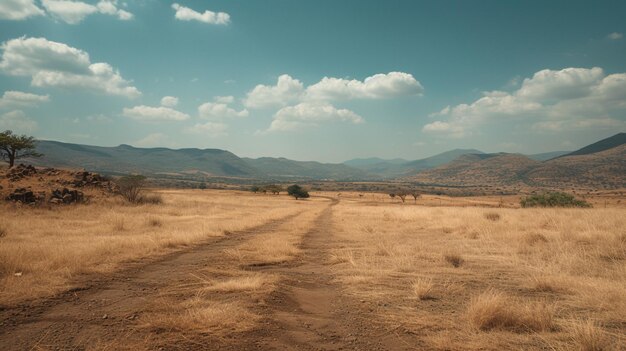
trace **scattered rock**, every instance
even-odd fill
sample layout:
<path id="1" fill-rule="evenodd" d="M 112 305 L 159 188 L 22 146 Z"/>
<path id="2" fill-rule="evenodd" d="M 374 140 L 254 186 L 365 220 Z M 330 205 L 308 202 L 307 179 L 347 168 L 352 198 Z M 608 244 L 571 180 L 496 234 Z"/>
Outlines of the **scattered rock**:
<path id="1" fill-rule="evenodd" d="M 11 201 L 18 202 L 26 204 L 32 204 L 36 203 L 38 199 L 35 195 L 34 192 L 29 189 L 25 188 L 16 189 L 6 197 L 6 201 Z"/>
<path id="2" fill-rule="evenodd" d="M 84 201 L 84 196 L 83 192 L 76 190 L 71 190 L 67 188 L 63 188 L 62 190 L 57 189 L 52 191 L 52 193 L 48 202 L 52 204 L 65 204 L 78 203 Z"/>
<path id="3" fill-rule="evenodd" d="M 6 177 L 12 182 L 18 181 L 24 178 L 29 177 L 38 173 L 35 167 L 31 165 L 27 166 L 23 164 L 19 164 L 19 165 L 12 168 L 7 171 Z"/>

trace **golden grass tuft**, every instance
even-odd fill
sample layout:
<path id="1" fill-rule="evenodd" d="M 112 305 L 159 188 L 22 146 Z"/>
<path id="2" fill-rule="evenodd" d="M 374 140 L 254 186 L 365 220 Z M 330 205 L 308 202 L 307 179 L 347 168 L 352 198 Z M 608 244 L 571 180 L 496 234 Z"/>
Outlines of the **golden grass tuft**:
<path id="1" fill-rule="evenodd" d="M 444 260 L 456 268 L 460 267 L 464 262 L 464 260 L 460 254 L 455 252 L 448 252 L 450 253 L 445 253 L 443 256 Z"/>
<path id="2" fill-rule="evenodd" d="M 545 303 L 534 303 L 524 302 L 494 290 L 488 290 L 472 299 L 467 309 L 467 316 L 472 326 L 482 331 L 499 330 L 506 330 L 519 333 L 526 332 L 530 332 L 549 331 L 555 329 L 554 316 L 554 307 Z"/>
<path id="3" fill-rule="evenodd" d="M 571 322 L 571 333 L 576 349 L 580 351 L 601 351 L 610 350 L 611 342 L 605 332 L 592 320 L 587 319 L 585 320 L 576 320 Z"/>
<path id="4" fill-rule="evenodd" d="M 433 288 L 434 288 L 434 284 L 431 278 L 420 278 L 412 282 L 411 287 L 414 294 L 421 300 L 427 300 L 435 298 L 432 292 Z"/>
<path id="5" fill-rule="evenodd" d="M 532 232 L 530 233 L 525 233 L 522 237 L 522 241 L 526 244 L 530 246 L 534 246 L 537 244 L 543 243 L 547 243 L 549 241 L 548 240 L 545 235 L 544 235 L 540 233 Z"/>
<path id="6" fill-rule="evenodd" d="M 259 316 L 250 312 L 244 307 L 236 302 L 218 302 L 206 300 L 201 297 L 196 297 L 180 302 L 165 300 L 159 302 L 155 312 L 147 314 L 143 319 L 144 326 L 158 332 L 209 333 L 216 335 L 220 335 L 230 333 L 244 332 L 252 329 L 259 318 Z"/>
<path id="7" fill-rule="evenodd" d="M 255 291 L 265 287 L 271 287 L 275 279 L 273 277 L 266 274 L 255 274 L 255 275 L 231 278 L 223 281 L 214 282 L 214 283 L 204 288 L 203 291 L 231 292 L 242 291 Z"/>
<path id="8" fill-rule="evenodd" d="M 500 220 L 501 218 L 500 214 L 495 212 L 488 212 L 484 214 L 484 218 L 491 221 L 495 221 L 493 222 Z"/>
<path id="9" fill-rule="evenodd" d="M 154 217 L 149 217 L 147 220 L 147 225 L 151 227 L 161 227 L 163 226 L 163 222 L 160 218 Z"/>

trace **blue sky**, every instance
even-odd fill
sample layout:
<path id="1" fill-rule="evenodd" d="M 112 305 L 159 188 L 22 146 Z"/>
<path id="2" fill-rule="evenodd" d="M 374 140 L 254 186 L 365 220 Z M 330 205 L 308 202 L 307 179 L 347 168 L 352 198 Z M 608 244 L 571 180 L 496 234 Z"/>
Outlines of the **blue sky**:
<path id="1" fill-rule="evenodd" d="M 0 127 L 46 139 L 107 146 L 119 145 L 215 148 L 227 149 L 241 156 L 280 156 L 294 159 L 337 162 L 356 157 L 419 158 L 454 148 L 476 148 L 488 152 L 502 151 L 528 153 L 574 149 L 626 129 L 626 22 L 624 1 L 402 1 L 327 0 L 309 1 L 275 0 L 263 1 L 225 0 L 221 1 L 1 0 L 0 7 Z"/>

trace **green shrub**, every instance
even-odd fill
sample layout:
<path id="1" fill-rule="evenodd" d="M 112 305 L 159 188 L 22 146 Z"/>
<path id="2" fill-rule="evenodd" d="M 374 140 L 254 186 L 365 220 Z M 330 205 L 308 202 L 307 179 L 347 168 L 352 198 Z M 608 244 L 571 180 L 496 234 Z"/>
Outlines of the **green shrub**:
<path id="1" fill-rule="evenodd" d="M 542 194 L 528 196 L 520 200 L 521 206 L 525 208 L 528 207 L 579 207 L 586 208 L 593 207 L 589 203 L 583 200 L 576 199 L 573 195 L 561 192 L 550 192 Z"/>
<path id="2" fill-rule="evenodd" d="M 305 189 L 298 185 L 292 185 L 287 188 L 287 190 L 288 194 L 296 198 L 296 200 L 300 198 L 308 198 L 309 194 Z"/>

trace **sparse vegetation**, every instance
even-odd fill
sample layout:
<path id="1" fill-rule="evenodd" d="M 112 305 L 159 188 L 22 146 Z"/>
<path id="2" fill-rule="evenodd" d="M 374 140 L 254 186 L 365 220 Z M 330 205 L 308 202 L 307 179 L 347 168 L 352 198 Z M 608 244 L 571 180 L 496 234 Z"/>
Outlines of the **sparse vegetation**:
<path id="1" fill-rule="evenodd" d="M 139 203 L 141 199 L 141 193 L 144 187 L 145 187 L 146 177 L 142 175 L 128 175 L 120 178 L 116 181 L 119 188 L 119 192 L 122 197 L 131 203 Z"/>
<path id="2" fill-rule="evenodd" d="M 544 303 L 531 303 L 520 301 L 510 296 L 507 296 L 500 292 L 489 290 L 473 298 L 470 303 L 467 310 L 467 316 L 471 324 L 476 328 L 483 331 L 498 330 L 506 330 L 516 332 L 534 332 L 549 331 L 555 328 L 554 317 L 554 307 Z"/>
<path id="3" fill-rule="evenodd" d="M 588 208 L 592 205 L 583 200 L 576 199 L 573 195 L 561 192 L 548 192 L 550 193 L 540 194 L 528 196 L 520 200 L 520 205 L 525 208 L 530 207 L 575 207 Z"/>
<path id="4" fill-rule="evenodd" d="M 434 285 L 431 278 L 419 278 L 412 283 L 412 288 L 415 295 L 421 300 L 428 300 L 434 298 L 432 292 Z"/>
<path id="5" fill-rule="evenodd" d="M 452 253 L 448 253 L 444 254 L 444 260 L 456 268 L 460 267 L 463 264 L 464 260 L 461 256 L 460 254 L 451 252 Z"/>
<path id="6" fill-rule="evenodd" d="M 500 214 L 499 214 L 495 212 L 488 212 L 484 214 L 484 217 L 489 220 L 494 222 L 500 220 Z"/>

